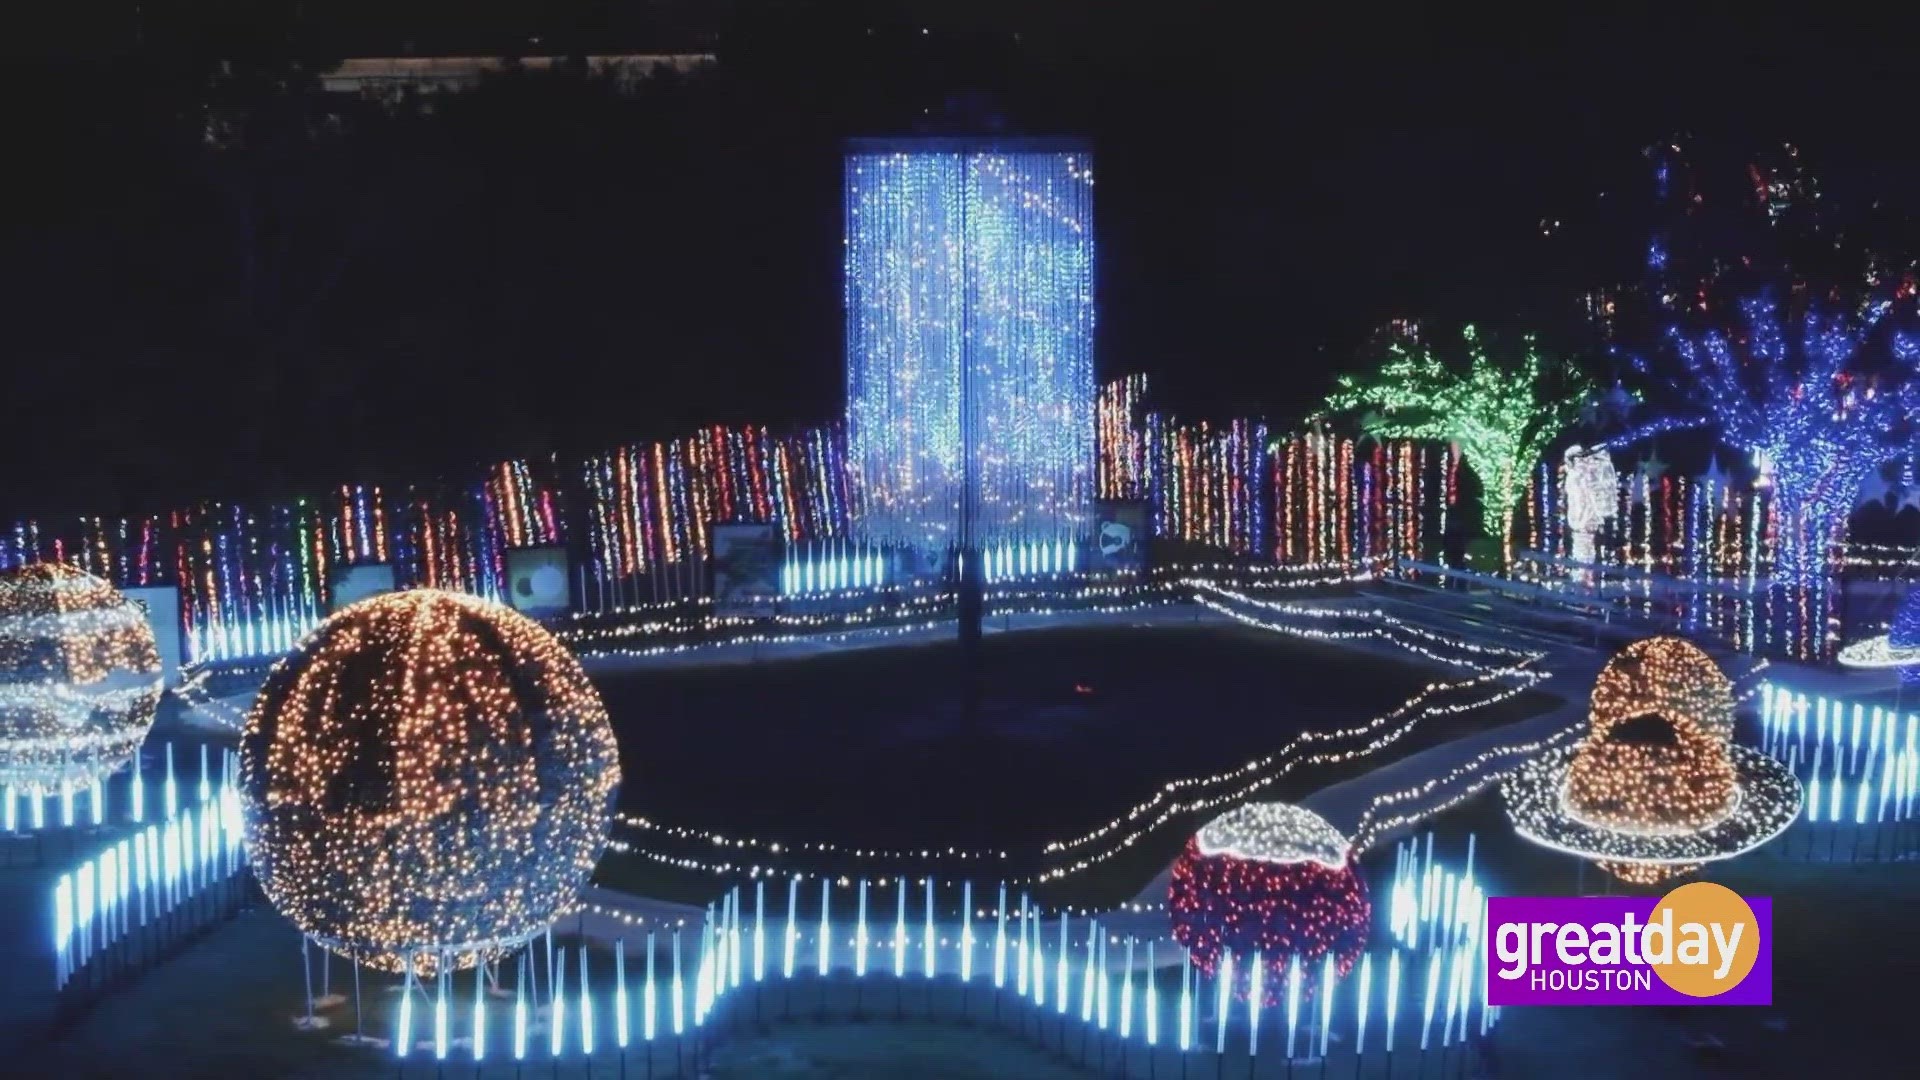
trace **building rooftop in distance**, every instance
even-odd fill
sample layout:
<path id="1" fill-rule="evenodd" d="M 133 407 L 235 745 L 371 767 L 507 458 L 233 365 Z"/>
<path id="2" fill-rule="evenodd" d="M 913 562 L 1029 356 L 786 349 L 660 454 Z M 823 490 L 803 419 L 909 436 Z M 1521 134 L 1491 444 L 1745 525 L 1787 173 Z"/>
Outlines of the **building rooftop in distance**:
<path id="1" fill-rule="evenodd" d="M 491 56 L 412 56 L 349 58 L 321 76 L 322 87 L 331 92 L 382 95 L 409 90 L 428 92 L 460 89 L 472 86 L 486 76 L 511 71 L 547 71 L 576 64 L 592 75 L 636 80 L 669 71 L 685 73 L 716 61 L 713 52 L 679 53 L 594 55 L 582 57 L 530 56 L 514 58 Z"/>

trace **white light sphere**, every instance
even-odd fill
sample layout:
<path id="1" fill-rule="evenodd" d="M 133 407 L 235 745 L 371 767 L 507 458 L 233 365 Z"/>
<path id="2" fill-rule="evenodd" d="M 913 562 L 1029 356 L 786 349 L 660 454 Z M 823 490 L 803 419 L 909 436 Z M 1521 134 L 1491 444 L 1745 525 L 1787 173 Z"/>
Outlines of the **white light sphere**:
<path id="1" fill-rule="evenodd" d="M 64 564 L 40 563 L 0 571 L 0 782 L 19 790 L 44 793 L 87 786 L 130 763 L 151 727 L 163 689 L 162 663 L 144 610 L 100 578 Z"/>

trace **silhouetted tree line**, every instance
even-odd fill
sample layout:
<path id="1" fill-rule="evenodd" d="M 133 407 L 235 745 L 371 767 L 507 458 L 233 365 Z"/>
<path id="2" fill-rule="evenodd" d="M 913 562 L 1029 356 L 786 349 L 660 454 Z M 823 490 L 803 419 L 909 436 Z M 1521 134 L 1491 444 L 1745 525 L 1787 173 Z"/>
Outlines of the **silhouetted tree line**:
<path id="1" fill-rule="evenodd" d="M 1532 325 L 1568 340 L 1585 331 L 1568 298 L 1591 283 L 1635 276 L 1638 255 L 1617 231 L 1543 260 L 1535 224 L 1541 213 L 1592 193 L 1596 162 L 1630 161 L 1666 98 L 1648 89 L 1593 91 L 1594 57 L 1500 51 L 1502 65 L 1439 50 L 1429 29 L 1297 25 L 1286 40 L 1251 33 L 1213 4 L 1117 13 L 1101 4 L 806 3 L 110 4 L 11 43 L 32 55 L 9 66 L 15 189 L 0 226 L 0 268 L 9 284 L 8 391 L 0 408 L 1 511 L 115 511 L 301 491 L 346 480 L 403 482 L 509 456 L 601 447 L 716 421 L 818 421 L 840 410 L 840 140 L 952 123 L 1094 137 L 1098 176 L 1102 369 L 1155 373 L 1157 402 L 1186 413 L 1298 415 L 1313 407 L 1368 330 L 1394 315 Z M 344 56 L 475 52 L 508 56 L 711 50 L 713 67 L 632 87 L 568 74 L 510 73 L 425 108 L 396 108 L 322 92 L 320 76 Z"/>

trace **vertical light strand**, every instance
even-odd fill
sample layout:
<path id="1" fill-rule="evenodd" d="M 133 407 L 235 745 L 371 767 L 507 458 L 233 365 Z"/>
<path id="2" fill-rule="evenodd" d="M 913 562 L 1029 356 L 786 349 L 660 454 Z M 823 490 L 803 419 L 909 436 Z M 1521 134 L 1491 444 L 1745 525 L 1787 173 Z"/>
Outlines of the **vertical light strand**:
<path id="1" fill-rule="evenodd" d="M 1090 158 L 1083 149 L 1041 149 L 901 141 L 857 145 L 845 160 L 845 306 L 847 314 L 848 455 L 864 502 L 859 528 L 873 542 L 939 551 L 954 543 L 961 501 L 969 500 L 980 544 L 1076 536 L 1088 520 L 1095 481 L 1096 395 L 1092 358 L 1094 306 Z"/>

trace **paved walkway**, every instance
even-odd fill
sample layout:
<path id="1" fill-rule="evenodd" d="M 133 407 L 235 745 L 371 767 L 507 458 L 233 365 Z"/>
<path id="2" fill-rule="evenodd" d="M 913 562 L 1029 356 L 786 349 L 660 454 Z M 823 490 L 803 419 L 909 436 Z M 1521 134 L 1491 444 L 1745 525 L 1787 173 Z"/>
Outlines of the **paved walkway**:
<path id="1" fill-rule="evenodd" d="M 1526 759 L 1523 754 L 1498 755 L 1500 747 L 1531 744 L 1585 727 L 1588 719 L 1587 695 L 1614 647 L 1554 638 L 1550 625 L 1543 630 L 1530 607 L 1482 594 L 1436 592 L 1414 596 L 1375 591 L 1366 598 L 1397 617 L 1471 643 L 1546 652 L 1536 666 L 1550 676 L 1537 690 L 1559 696 L 1562 704 L 1545 713 L 1455 739 L 1401 758 L 1361 776 L 1333 784 L 1310 795 L 1303 803 L 1350 837 L 1360 827 L 1369 809 L 1384 795 L 1413 789 L 1435 778 L 1444 778 L 1485 753 L 1495 753 L 1485 764 L 1427 792 L 1417 802 L 1396 804 L 1395 815 L 1416 813 L 1420 807 L 1439 807 L 1474 785 L 1486 785 Z M 1813 692 L 1833 693 L 1840 684 L 1828 670 L 1790 664 L 1759 665 L 1750 657 L 1728 654 L 1717 657 L 1741 694 L 1763 678 L 1773 678 Z M 1135 896 L 1135 904 L 1164 903 L 1171 869 L 1155 877 Z M 1417 824 L 1375 834 L 1375 846 L 1418 828 Z M 1591 627 L 1579 627 L 1583 638 Z"/>
<path id="2" fill-rule="evenodd" d="M 787 640 L 764 642 L 712 643 L 691 646 L 685 650 L 650 654 L 630 654 L 582 652 L 581 662 L 589 674 L 610 674 L 650 668 L 750 663 L 801 658 L 846 651 L 907 645 L 934 644 L 956 640 L 956 626 L 951 620 L 928 626 L 891 626 L 828 632 Z M 1015 632 L 1091 626 L 1164 626 L 1227 621 L 1222 617 L 1190 603 L 1168 604 L 1111 611 L 1087 610 L 999 615 L 988 618 L 982 627 L 987 636 Z"/>

